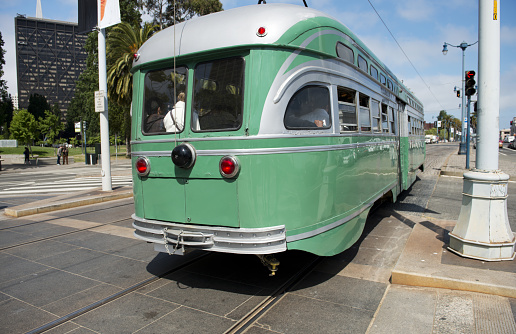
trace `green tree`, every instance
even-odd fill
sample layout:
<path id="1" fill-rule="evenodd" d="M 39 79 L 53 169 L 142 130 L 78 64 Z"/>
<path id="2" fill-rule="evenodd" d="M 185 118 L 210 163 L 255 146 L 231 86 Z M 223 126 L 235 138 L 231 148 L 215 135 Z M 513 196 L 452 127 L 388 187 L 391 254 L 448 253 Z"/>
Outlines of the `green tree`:
<path id="1" fill-rule="evenodd" d="M 51 107 L 45 97 L 37 93 L 35 93 L 30 95 L 29 100 L 29 104 L 27 110 L 30 113 L 37 119 L 41 118 L 45 116 L 45 111 L 50 110 L 51 110 Z"/>
<path id="2" fill-rule="evenodd" d="M 4 74 L 3 66 L 5 65 L 5 61 L 4 56 L 6 51 L 4 49 L 4 40 L 0 31 L 0 137 L 8 138 L 8 131 L 13 115 L 13 109 L 14 109 L 12 101 L 10 94 L 8 95 L 6 82 L 3 78 Z"/>
<path id="3" fill-rule="evenodd" d="M 425 135 L 437 135 L 437 128 L 433 127 L 435 128 L 432 128 L 428 130 L 425 131 Z"/>
<path id="4" fill-rule="evenodd" d="M 48 144 L 54 144 L 57 137 L 59 136 L 60 132 L 64 130 L 64 125 L 61 121 L 59 116 L 50 111 L 45 111 L 45 118 L 39 118 L 39 127 L 40 131 L 44 136 Z"/>
<path id="5" fill-rule="evenodd" d="M 154 25 L 158 25 L 160 30 L 177 23 L 185 21 L 195 16 L 200 16 L 205 15 L 223 10 L 222 7 L 222 3 L 218 0 L 138 0 L 139 7 L 152 16 Z"/>
<path id="6" fill-rule="evenodd" d="M 38 137 L 39 133 L 39 129 L 38 124 L 34 116 L 26 110 L 22 109 L 14 112 L 13 118 L 11 122 L 10 129 L 11 138 L 16 139 L 21 143 L 29 147 L 30 148 L 32 141 Z"/>
<path id="7" fill-rule="evenodd" d="M 139 0 L 138 3 L 140 8 L 144 10 L 144 12 L 150 15 L 153 19 L 151 23 L 158 26 L 160 30 L 166 27 L 166 21 L 165 14 L 168 4 L 167 0 Z"/>
<path id="8" fill-rule="evenodd" d="M 0 97 L 0 138 L 9 138 L 9 132 L 8 130 L 13 116 L 14 108 L 10 94 L 6 93 L 2 93 Z"/>
<path id="9" fill-rule="evenodd" d="M 99 116 L 94 110 L 94 92 L 99 90 L 98 79 L 99 75 L 98 70 L 98 32 L 93 32 L 89 34 L 85 44 L 85 48 L 88 53 L 86 64 L 86 68 L 80 76 L 76 84 L 76 89 L 74 97 L 71 102 L 68 111 L 66 128 L 66 132 L 70 135 L 74 134 L 74 122 L 87 121 L 87 138 L 93 138 L 99 135 L 100 131 L 100 125 Z M 131 24 L 137 25 L 141 23 L 141 15 L 138 9 L 138 0 L 119 0 L 122 22 L 128 22 Z M 115 124 L 118 119 L 117 114 L 118 107 L 116 102 L 109 100 L 108 103 L 110 126 L 110 128 L 120 128 L 120 124 Z M 107 35 L 109 36 L 110 32 L 113 28 L 107 28 Z M 107 69 L 111 65 L 107 62 Z"/>
<path id="10" fill-rule="evenodd" d="M 170 26 L 176 23 L 182 22 L 190 19 L 196 16 L 201 16 L 216 12 L 223 10 L 222 3 L 218 0 L 168 0 L 168 5 L 166 9 L 165 15 L 167 26 Z M 175 20 L 174 17 L 174 8 L 175 10 Z"/>
<path id="11" fill-rule="evenodd" d="M 5 65 L 5 61 L 4 57 L 6 50 L 4 50 L 4 41 L 1 32 L 0 33 L 0 96 L 2 96 L 2 97 L 7 95 L 7 88 L 6 82 L 3 78 L 4 74 L 3 66 Z"/>
<path id="12" fill-rule="evenodd" d="M 158 27 L 146 22 L 142 28 L 134 27 L 127 23 L 122 22 L 111 30 L 107 40 L 107 46 L 108 62 L 110 66 L 107 72 L 108 92 L 108 99 L 119 105 L 113 109 L 121 114 L 110 116 L 110 119 L 118 118 L 119 130 L 126 136 L 127 149 L 128 155 L 130 152 L 129 148 L 130 132 L 130 107 L 132 96 L 132 75 L 131 70 L 134 58 L 134 55 L 143 44 L 153 33 Z"/>

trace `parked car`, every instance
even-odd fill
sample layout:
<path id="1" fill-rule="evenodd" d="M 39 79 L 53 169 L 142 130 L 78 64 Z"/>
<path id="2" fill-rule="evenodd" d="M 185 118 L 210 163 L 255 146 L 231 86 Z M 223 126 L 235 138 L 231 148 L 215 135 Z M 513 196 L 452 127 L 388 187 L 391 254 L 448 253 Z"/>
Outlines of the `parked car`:
<path id="1" fill-rule="evenodd" d="M 512 140 L 510 143 L 509 141 L 508 148 L 515 149 L 516 149 L 516 140 Z"/>

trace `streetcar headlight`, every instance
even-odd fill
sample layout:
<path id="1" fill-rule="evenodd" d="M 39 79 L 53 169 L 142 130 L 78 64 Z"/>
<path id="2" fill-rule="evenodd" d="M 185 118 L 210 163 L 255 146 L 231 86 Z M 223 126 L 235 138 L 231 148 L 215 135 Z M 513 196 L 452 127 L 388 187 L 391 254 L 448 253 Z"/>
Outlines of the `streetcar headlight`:
<path id="1" fill-rule="evenodd" d="M 196 150 L 191 144 L 187 143 L 182 143 L 174 148 L 171 155 L 172 160 L 175 165 L 181 168 L 187 169 L 191 168 L 194 164 L 196 160 Z"/>
<path id="2" fill-rule="evenodd" d="M 222 157 L 219 163 L 219 169 L 222 176 L 226 178 L 232 178 L 238 174 L 240 167 L 240 166 L 239 162 L 237 158 L 233 156 L 225 156 L 223 157 Z"/>
<path id="3" fill-rule="evenodd" d="M 150 172 L 151 167 L 150 166 L 150 161 L 145 157 L 140 157 L 136 160 L 135 165 L 135 167 L 140 177 L 146 177 Z"/>

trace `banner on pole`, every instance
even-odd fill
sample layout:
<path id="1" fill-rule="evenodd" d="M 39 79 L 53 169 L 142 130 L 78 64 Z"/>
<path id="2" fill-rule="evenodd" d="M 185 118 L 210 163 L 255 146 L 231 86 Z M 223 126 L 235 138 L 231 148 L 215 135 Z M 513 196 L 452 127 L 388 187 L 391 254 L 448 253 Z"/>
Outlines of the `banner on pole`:
<path id="1" fill-rule="evenodd" d="M 98 0 L 98 28 L 103 29 L 119 23 L 121 22 L 120 13 L 119 0 Z"/>

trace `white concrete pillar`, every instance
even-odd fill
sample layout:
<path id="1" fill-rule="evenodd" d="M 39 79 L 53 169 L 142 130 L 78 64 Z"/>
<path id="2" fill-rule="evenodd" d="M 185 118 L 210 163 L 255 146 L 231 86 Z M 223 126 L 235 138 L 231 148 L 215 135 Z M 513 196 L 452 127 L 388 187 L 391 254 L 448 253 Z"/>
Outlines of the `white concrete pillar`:
<path id="1" fill-rule="evenodd" d="M 464 174 L 463 195 L 462 207 L 457 224 L 450 234 L 450 250 L 462 256 L 487 261 L 513 260 L 515 256 L 516 238 L 510 227 L 507 213 L 508 175 L 498 170 L 499 103 L 500 79 L 500 0 L 479 0 L 479 46 L 478 69 L 477 138 L 477 154 L 476 169 Z"/>

